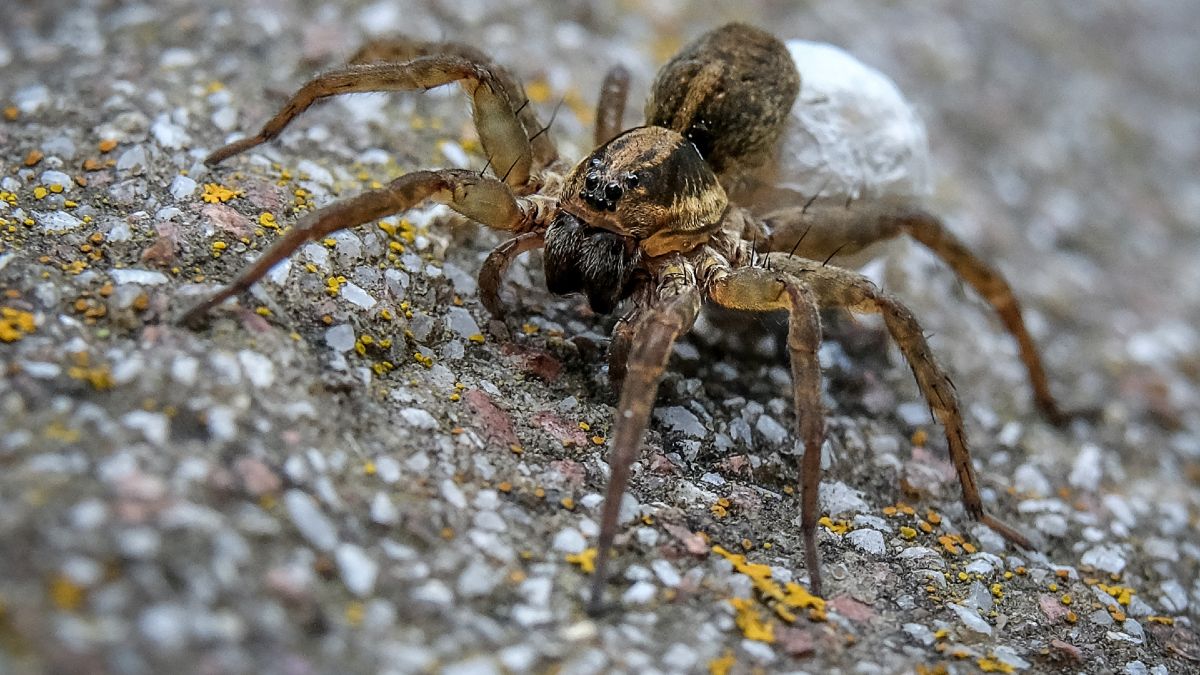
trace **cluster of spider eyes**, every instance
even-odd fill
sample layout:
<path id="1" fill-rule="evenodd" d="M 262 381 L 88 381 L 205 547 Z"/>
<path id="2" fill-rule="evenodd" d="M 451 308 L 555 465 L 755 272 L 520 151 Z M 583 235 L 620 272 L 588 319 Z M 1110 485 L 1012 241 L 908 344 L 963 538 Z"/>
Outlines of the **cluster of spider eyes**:
<path id="1" fill-rule="evenodd" d="M 639 174 L 632 172 L 627 172 L 622 176 L 623 186 L 620 182 L 614 181 L 607 183 L 603 188 L 603 194 L 599 194 L 601 178 L 597 171 L 592 171 L 585 176 L 584 187 L 579 196 L 597 208 L 609 210 L 615 210 L 616 202 L 621 199 L 626 189 L 632 189 L 638 187 L 640 180 Z M 599 167 L 602 163 L 599 158 L 593 158 L 590 163 L 592 167 Z"/>

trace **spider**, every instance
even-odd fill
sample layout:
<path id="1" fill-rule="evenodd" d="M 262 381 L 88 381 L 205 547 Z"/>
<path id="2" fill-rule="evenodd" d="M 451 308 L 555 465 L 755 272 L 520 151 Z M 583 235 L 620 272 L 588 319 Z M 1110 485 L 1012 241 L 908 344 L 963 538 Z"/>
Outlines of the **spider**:
<path id="1" fill-rule="evenodd" d="M 422 90 L 457 82 L 473 101 L 473 119 L 488 160 L 484 172 L 450 169 L 411 172 L 383 187 L 332 204 L 305 217 L 226 286 L 187 311 L 182 320 L 192 323 L 223 301 L 246 290 L 304 243 L 430 202 L 443 204 L 469 219 L 512 235 L 487 256 L 478 275 L 481 301 L 494 316 L 503 316 L 499 293 L 504 272 L 518 254 L 542 248 L 547 288 L 556 295 L 582 293 L 597 314 L 628 307 L 615 325 L 610 348 L 610 377 L 618 394 L 608 484 L 603 505 L 588 611 L 600 611 L 620 508 L 673 344 L 692 327 L 703 304 L 759 312 L 786 310 L 796 433 L 801 444 L 801 531 L 812 589 L 819 595 L 822 587 L 816 532 L 821 448 L 825 435 L 817 352 L 822 336 L 820 308 L 878 315 L 912 369 L 920 391 L 943 428 L 967 514 L 1022 548 L 1032 548 L 1024 535 L 985 512 L 970 457 L 962 415 L 951 380 L 935 358 L 914 315 L 897 299 L 862 276 L 821 260 L 825 250 L 851 251 L 904 233 L 928 247 L 989 302 L 1016 340 L 1040 411 L 1054 423 L 1065 419 L 1050 392 L 1037 349 L 1025 327 L 1014 293 L 1000 273 L 976 256 L 935 217 L 913 205 L 896 200 L 833 205 L 811 202 L 758 217 L 729 199 L 727 192 L 771 154 L 799 91 L 800 77 L 786 47 L 766 31 L 732 23 L 703 35 L 685 47 L 658 72 L 645 111 L 645 125 L 627 129 L 622 125 L 630 75 L 618 66 L 606 76 L 598 105 L 594 150 L 574 167 L 563 161 L 516 78 L 475 49 L 461 44 L 389 38 L 367 43 L 345 67 L 321 74 L 304 85 L 256 135 L 228 144 L 206 157 L 209 166 L 275 138 L 295 117 L 323 98 L 357 92 Z"/>

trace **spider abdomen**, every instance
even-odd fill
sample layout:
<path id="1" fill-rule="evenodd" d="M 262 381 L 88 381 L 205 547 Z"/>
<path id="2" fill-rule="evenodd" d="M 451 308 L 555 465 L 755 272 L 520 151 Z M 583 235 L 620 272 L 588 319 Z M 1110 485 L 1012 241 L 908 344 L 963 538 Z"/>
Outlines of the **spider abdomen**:
<path id="1" fill-rule="evenodd" d="M 785 45 L 767 32 L 742 24 L 729 24 L 705 34 L 688 45 L 659 70 L 646 109 L 647 124 L 673 129 L 692 141 L 717 174 L 739 167 L 751 168 L 764 163 L 780 135 L 800 88 L 800 76 Z"/>

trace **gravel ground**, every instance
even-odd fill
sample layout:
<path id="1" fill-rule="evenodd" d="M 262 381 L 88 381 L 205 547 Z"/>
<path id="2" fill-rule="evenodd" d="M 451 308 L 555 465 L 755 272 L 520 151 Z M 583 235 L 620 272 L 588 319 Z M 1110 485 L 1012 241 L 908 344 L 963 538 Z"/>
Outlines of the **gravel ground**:
<path id="1" fill-rule="evenodd" d="M 1200 667 L 1200 535 L 1200 265 L 1200 156 L 1198 4 L 1176 1 L 1065 3 L 758 3 L 599 8 L 588 3 L 454 2 L 81 2 L 8 6 L 0 46 L 0 374 L 0 671 L 17 673 L 654 672 L 1193 672 Z M 839 43 L 895 79 L 926 121 L 933 153 L 931 208 L 1013 280 L 1060 396 L 1071 406 L 1099 406 L 1100 420 L 1056 430 L 1034 414 L 1014 347 L 979 301 L 921 249 L 898 244 L 878 274 L 911 304 L 958 383 L 989 508 L 1038 539 L 1039 553 L 1017 552 L 964 519 L 940 439 L 903 364 L 872 324 L 836 326 L 825 348 L 831 460 L 823 491 L 827 603 L 795 616 L 764 599 L 788 581 L 807 582 L 797 525 L 787 377 L 767 324 L 756 338 L 710 330 L 678 348 L 628 501 L 610 593 L 623 610 L 596 622 L 581 611 L 614 401 L 602 366 L 608 322 L 542 289 L 536 258 L 513 270 L 508 321 L 491 321 L 478 302 L 473 274 L 495 237 L 426 209 L 317 242 L 198 332 L 163 323 L 186 303 L 230 276 L 301 213 L 418 166 L 483 165 L 459 92 L 356 97 L 314 109 L 276 142 L 207 172 L 198 160 L 233 134 L 255 129 L 308 75 L 343 61 L 368 35 L 392 31 L 477 43 L 522 75 L 545 115 L 563 100 L 554 130 L 566 156 L 585 152 L 595 91 L 608 64 L 626 62 L 641 93 L 664 58 L 692 35 L 736 17 L 781 34 Z"/>

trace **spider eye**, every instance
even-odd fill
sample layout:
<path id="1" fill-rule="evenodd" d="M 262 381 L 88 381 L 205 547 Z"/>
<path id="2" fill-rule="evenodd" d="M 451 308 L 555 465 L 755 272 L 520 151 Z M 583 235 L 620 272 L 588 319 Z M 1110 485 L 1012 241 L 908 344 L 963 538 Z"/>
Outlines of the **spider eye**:
<path id="1" fill-rule="evenodd" d="M 599 177 L 595 174 L 588 174 L 585 180 L 585 189 L 590 192 L 596 190 L 599 185 Z"/>
<path id="2" fill-rule="evenodd" d="M 598 157 L 594 157 L 589 161 L 590 165 L 594 167 L 598 167 L 602 164 L 602 160 Z"/>
<path id="3" fill-rule="evenodd" d="M 623 194 L 623 189 L 617 182 L 612 182 L 605 186 L 605 197 L 611 202 L 615 202 L 621 198 Z"/>
<path id="4" fill-rule="evenodd" d="M 624 180 L 627 187 L 631 189 L 635 188 L 639 185 L 640 179 L 639 175 L 635 173 L 629 173 L 625 175 Z"/>

